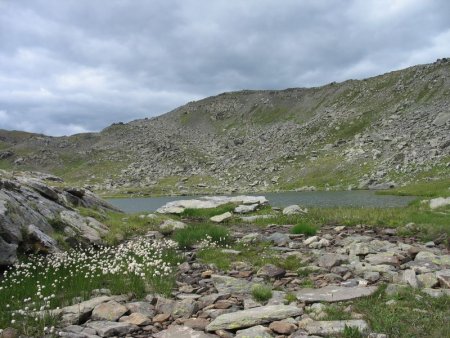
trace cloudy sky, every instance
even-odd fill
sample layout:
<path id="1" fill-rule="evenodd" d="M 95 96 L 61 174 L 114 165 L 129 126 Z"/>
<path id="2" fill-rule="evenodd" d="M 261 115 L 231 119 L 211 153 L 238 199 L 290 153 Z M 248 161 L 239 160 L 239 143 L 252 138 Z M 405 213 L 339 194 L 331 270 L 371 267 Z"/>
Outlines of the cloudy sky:
<path id="1" fill-rule="evenodd" d="M 55 135 L 64 135 L 88 131 L 98 131 L 112 123 L 159 115 L 187 102 L 230 90 L 251 89 L 281 89 L 291 87 L 315 86 L 351 78 L 363 78 L 416 64 L 433 62 L 438 58 L 450 56 L 450 0 L 185 0 L 0 0 L 0 129 L 16 129 Z"/>

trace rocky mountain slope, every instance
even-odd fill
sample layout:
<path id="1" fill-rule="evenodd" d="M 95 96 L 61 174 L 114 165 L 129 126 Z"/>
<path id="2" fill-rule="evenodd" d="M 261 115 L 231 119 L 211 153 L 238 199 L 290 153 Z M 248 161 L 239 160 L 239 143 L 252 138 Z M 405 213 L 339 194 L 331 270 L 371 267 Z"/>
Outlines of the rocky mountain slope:
<path id="1" fill-rule="evenodd" d="M 74 246 L 81 244 L 101 244 L 103 235 L 108 232 L 108 228 L 94 218 L 82 216 L 76 208 L 83 207 L 106 211 L 118 211 L 86 189 L 70 188 L 60 189 L 49 186 L 49 182 L 62 181 L 58 177 L 36 173 L 23 173 L 11 174 L 0 170 L 0 267 L 13 264 L 17 259 L 18 253 L 51 253 L 58 252 L 61 247 Z"/>
<path id="2" fill-rule="evenodd" d="M 282 189 L 346 188 L 383 188 L 425 178 L 448 178 L 450 171 L 450 59 L 441 59 L 432 64 L 421 65 L 363 80 L 353 80 L 312 88 L 299 88 L 276 91 L 245 91 L 226 93 L 187 104 L 159 117 L 115 124 L 98 133 L 79 134 L 68 137 L 54 137 L 10 131 L 0 131 L 0 169 L 36 169 L 59 175 L 69 182 L 87 184 L 97 191 L 110 193 L 135 192 L 156 194 L 203 193 L 241 191 L 266 191 Z"/>

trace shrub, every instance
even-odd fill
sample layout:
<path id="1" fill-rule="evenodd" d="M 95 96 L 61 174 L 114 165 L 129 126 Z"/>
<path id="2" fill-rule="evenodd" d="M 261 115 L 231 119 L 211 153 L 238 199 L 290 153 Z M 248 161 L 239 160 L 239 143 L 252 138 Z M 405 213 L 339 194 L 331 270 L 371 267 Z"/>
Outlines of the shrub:
<path id="1" fill-rule="evenodd" d="M 173 238 L 178 243 L 180 248 L 192 248 L 196 244 L 207 239 L 211 242 L 215 243 L 218 245 L 222 245 L 226 244 L 230 242 L 230 237 L 229 233 L 227 229 L 221 226 L 208 224 L 194 224 L 182 229 L 175 231 Z"/>
<path id="2" fill-rule="evenodd" d="M 296 234 L 304 234 L 310 236 L 315 235 L 317 231 L 317 227 L 309 223 L 303 222 L 300 223 L 296 224 L 295 226 L 291 228 L 291 233 Z"/>
<path id="3" fill-rule="evenodd" d="M 272 289 L 268 286 L 260 284 L 256 284 L 252 289 L 252 296 L 254 300 L 261 302 L 265 302 L 272 298 Z"/>

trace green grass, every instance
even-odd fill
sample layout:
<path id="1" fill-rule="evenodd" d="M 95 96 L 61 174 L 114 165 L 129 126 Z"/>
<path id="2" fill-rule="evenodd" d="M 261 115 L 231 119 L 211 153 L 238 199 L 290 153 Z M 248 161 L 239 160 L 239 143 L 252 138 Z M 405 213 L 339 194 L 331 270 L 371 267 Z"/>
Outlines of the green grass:
<path id="1" fill-rule="evenodd" d="M 287 304 L 290 304 L 297 301 L 297 298 L 295 294 L 291 293 L 287 293 L 285 296 L 285 300 Z"/>
<path id="2" fill-rule="evenodd" d="M 291 228 L 290 232 L 293 234 L 304 234 L 310 236 L 315 235 L 317 231 L 317 230 L 316 226 L 306 222 L 300 222 L 302 223 L 298 223 Z"/>
<path id="3" fill-rule="evenodd" d="M 176 265 L 182 261 L 176 251 L 168 247 L 155 250 L 152 243 L 140 242 L 147 244 L 132 246 L 118 252 L 114 249 L 103 248 L 98 251 L 92 249 L 67 251 L 68 259 L 58 255 L 46 257 L 40 256 L 32 256 L 22 261 L 19 268 L 9 270 L 4 279 L 0 280 L 0 328 L 11 326 L 15 327 L 21 332 L 35 337 L 42 336 L 43 327 L 54 325 L 57 318 L 50 316 L 35 321 L 29 317 L 31 313 L 39 310 L 42 305 L 48 310 L 71 305 L 75 297 L 80 297 L 84 300 L 90 299 L 92 290 L 102 288 L 107 288 L 114 294 L 122 294 L 132 292 L 139 300 L 151 291 L 169 296 L 175 284 Z M 161 266 L 162 262 L 172 269 L 163 275 L 156 272 Z M 145 264 L 154 258 L 158 260 L 158 266 Z M 134 262 L 140 266 L 139 270 L 132 270 Z M 12 314 L 20 310 L 28 314 Z"/>
<path id="4" fill-rule="evenodd" d="M 371 328 L 375 332 L 386 333 L 389 337 L 404 338 L 411 338 L 428 337 L 433 338 L 450 337 L 450 327 L 447 322 L 450 316 L 450 297 L 446 296 L 438 298 L 433 298 L 416 290 L 410 288 L 406 288 L 397 295 L 389 297 L 384 292 L 384 288 L 382 288 L 373 295 L 354 302 L 354 311 L 364 314 Z M 395 299 L 397 304 L 391 305 L 384 304 L 391 299 Z"/>
<path id="5" fill-rule="evenodd" d="M 347 320 L 351 319 L 351 314 L 348 312 L 344 312 L 343 310 L 343 306 L 335 305 L 330 305 L 325 308 L 326 318 L 323 320 Z"/>
<path id="6" fill-rule="evenodd" d="M 179 244 L 180 248 L 192 248 L 196 244 L 204 240 L 209 238 L 210 241 L 215 243 L 219 245 L 223 245 L 229 243 L 231 239 L 228 230 L 224 227 L 217 225 L 202 223 L 198 224 L 192 224 L 183 229 L 178 230 L 173 234 L 172 238 Z"/>
<path id="7" fill-rule="evenodd" d="M 109 233 L 102 239 L 109 245 L 115 245 L 124 240 L 132 237 L 142 235 L 149 231 L 158 229 L 158 227 L 167 217 L 158 215 L 158 217 L 156 218 L 139 217 L 142 215 L 146 215 L 141 213 L 131 214 L 126 214 L 115 212 L 109 212 L 104 215 L 91 209 L 81 209 L 80 213 L 85 216 L 93 217 L 109 227 Z"/>
<path id="8" fill-rule="evenodd" d="M 272 289 L 270 286 L 259 284 L 257 284 L 253 286 L 251 291 L 252 297 L 255 301 L 261 302 L 263 303 L 268 301 L 268 300 L 272 298 Z"/>
<path id="9" fill-rule="evenodd" d="M 254 243 L 250 245 L 243 243 L 237 243 L 230 245 L 230 249 L 240 251 L 240 255 L 225 255 L 221 253 L 222 248 L 207 248 L 200 250 L 197 254 L 197 256 L 203 263 L 216 265 L 218 268 L 225 271 L 229 269 L 233 263 L 238 261 L 247 263 L 253 267 L 255 271 L 266 264 L 273 264 L 287 270 L 295 272 L 303 266 L 302 262 L 296 256 L 289 256 L 286 258 L 281 258 L 278 253 L 270 249 L 270 244 L 266 243 Z"/>
<path id="10" fill-rule="evenodd" d="M 355 185 L 355 178 L 361 176 L 365 173 L 369 173 L 373 166 L 373 162 L 367 159 L 355 161 L 350 164 L 343 160 L 342 157 L 331 152 L 326 154 L 319 152 L 318 158 L 314 160 L 298 158 L 298 163 L 286 166 L 285 170 L 279 174 L 282 177 L 288 177 L 292 180 L 284 182 L 281 180 L 278 188 L 282 190 L 293 190 L 305 186 L 314 186 L 317 188 L 324 189 L 328 187 L 339 187 L 346 190 L 349 185 Z"/>
<path id="11" fill-rule="evenodd" d="M 450 229 L 448 226 L 450 207 L 444 208 L 434 211 L 429 209 L 427 205 L 423 205 L 418 202 L 415 202 L 406 207 L 390 208 L 354 208 L 350 207 L 336 208 L 310 208 L 308 217 L 313 220 L 322 224 L 332 224 L 347 225 L 351 226 L 359 224 L 364 224 L 372 226 L 401 228 L 408 223 L 415 223 L 419 231 L 417 235 L 423 240 L 430 240 L 434 239 L 442 234 L 446 234 L 450 235 Z"/>
<path id="12" fill-rule="evenodd" d="M 342 336 L 342 338 L 363 338 L 363 336 L 361 332 L 360 332 L 358 328 L 354 327 L 345 326 Z"/>
<path id="13" fill-rule="evenodd" d="M 329 207 L 323 208 L 315 207 L 309 208 L 308 214 L 304 215 L 292 215 L 288 216 L 279 214 L 269 219 L 259 219 L 254 222 L 255 225 L 262 226 L 266 226 L 270 224 L 284 225 L 289 224 L 345 225 L 350 226 L 361 224 L 377 227 L 390 227 L 399 228 L 401 234 L 410 235 L 402 230 L 405 225 L 409 223 L 415 223 L 419 231 L 416 235 L 421 239 L 425 241 L 432 240 L 443 234 L 447 234 L 450 238 L 450 229 L 448 225 L 450 217 L 450 207 L 445 207 L 435 210 L 431 210 L 427 204 L 423 204 L 418 201 L 414 201 L 407 206 L 403 207 L 382 208 L 364 207 Z M 233 224 L 238 224 L 236 219 Z M 300 229 L 305 226 L 299 226 Z"/>
<path id="14" fill-rule="evenodd" d="M 208 219 L 211 217 L 222 214 L 228 212 L 232 212 L 236 206 L 236 205 L 232 203 L 228 203 L 217 207 L 215 208 L 205 208 L 197 209 L 187 208 L 181 213 L 181 217 L 192 218 L 203 218 Z"/>
<path id="15" fill-rule="evenodd" d="M 94 218 L 100 222 L 105 221 L 108 219 L 108 216 L 105 211 L 101 210 L 102 209 L 89 208 L 79 207 L 78 210 L 79 214 L 85 217 L 90 217 Z M 126 214 L 122 214 L 120 215 L 124 215 Z"/>
<path id="16" fill-rule="evenodd" d="M 422 181 L 411 184 L 404 187 L 400 187 L 386 192 L 380 192 L 380 194 L 384 194 L 406 196 L 418 196 L 431 198 L 436 197 L 446 197 L 450 196 L 450 178 L 444 178 L 435 180 Z"/>

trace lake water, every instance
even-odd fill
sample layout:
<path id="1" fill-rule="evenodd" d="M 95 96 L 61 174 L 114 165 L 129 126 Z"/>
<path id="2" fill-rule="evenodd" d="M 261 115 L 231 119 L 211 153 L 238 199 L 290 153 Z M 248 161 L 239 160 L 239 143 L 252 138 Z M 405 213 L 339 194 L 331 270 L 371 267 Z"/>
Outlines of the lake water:
<path id="1" fill-rule="evenodd" d="M 330 207 L 343 206 L 366 207 L 398 207 L 405 206 L 416 197 L 404 196 L 378 195 L 373 191 L 316 191 L 314 192 L 290 192 L 266 193 L 256 194 L 265 196 L 269 201 L 270 205 L 274 206 L 283 207 L 294 204 L 310 207 Z M 176 200 L 193 199 L 199 198 L 201 196 L 174 196 L 172 197 L 158 197 L 136 198 L 125 198 L 109 199 L 108 202 L 122 210 L 129 213 L 135 212 L 154 211 L 168 202 Z"/>

